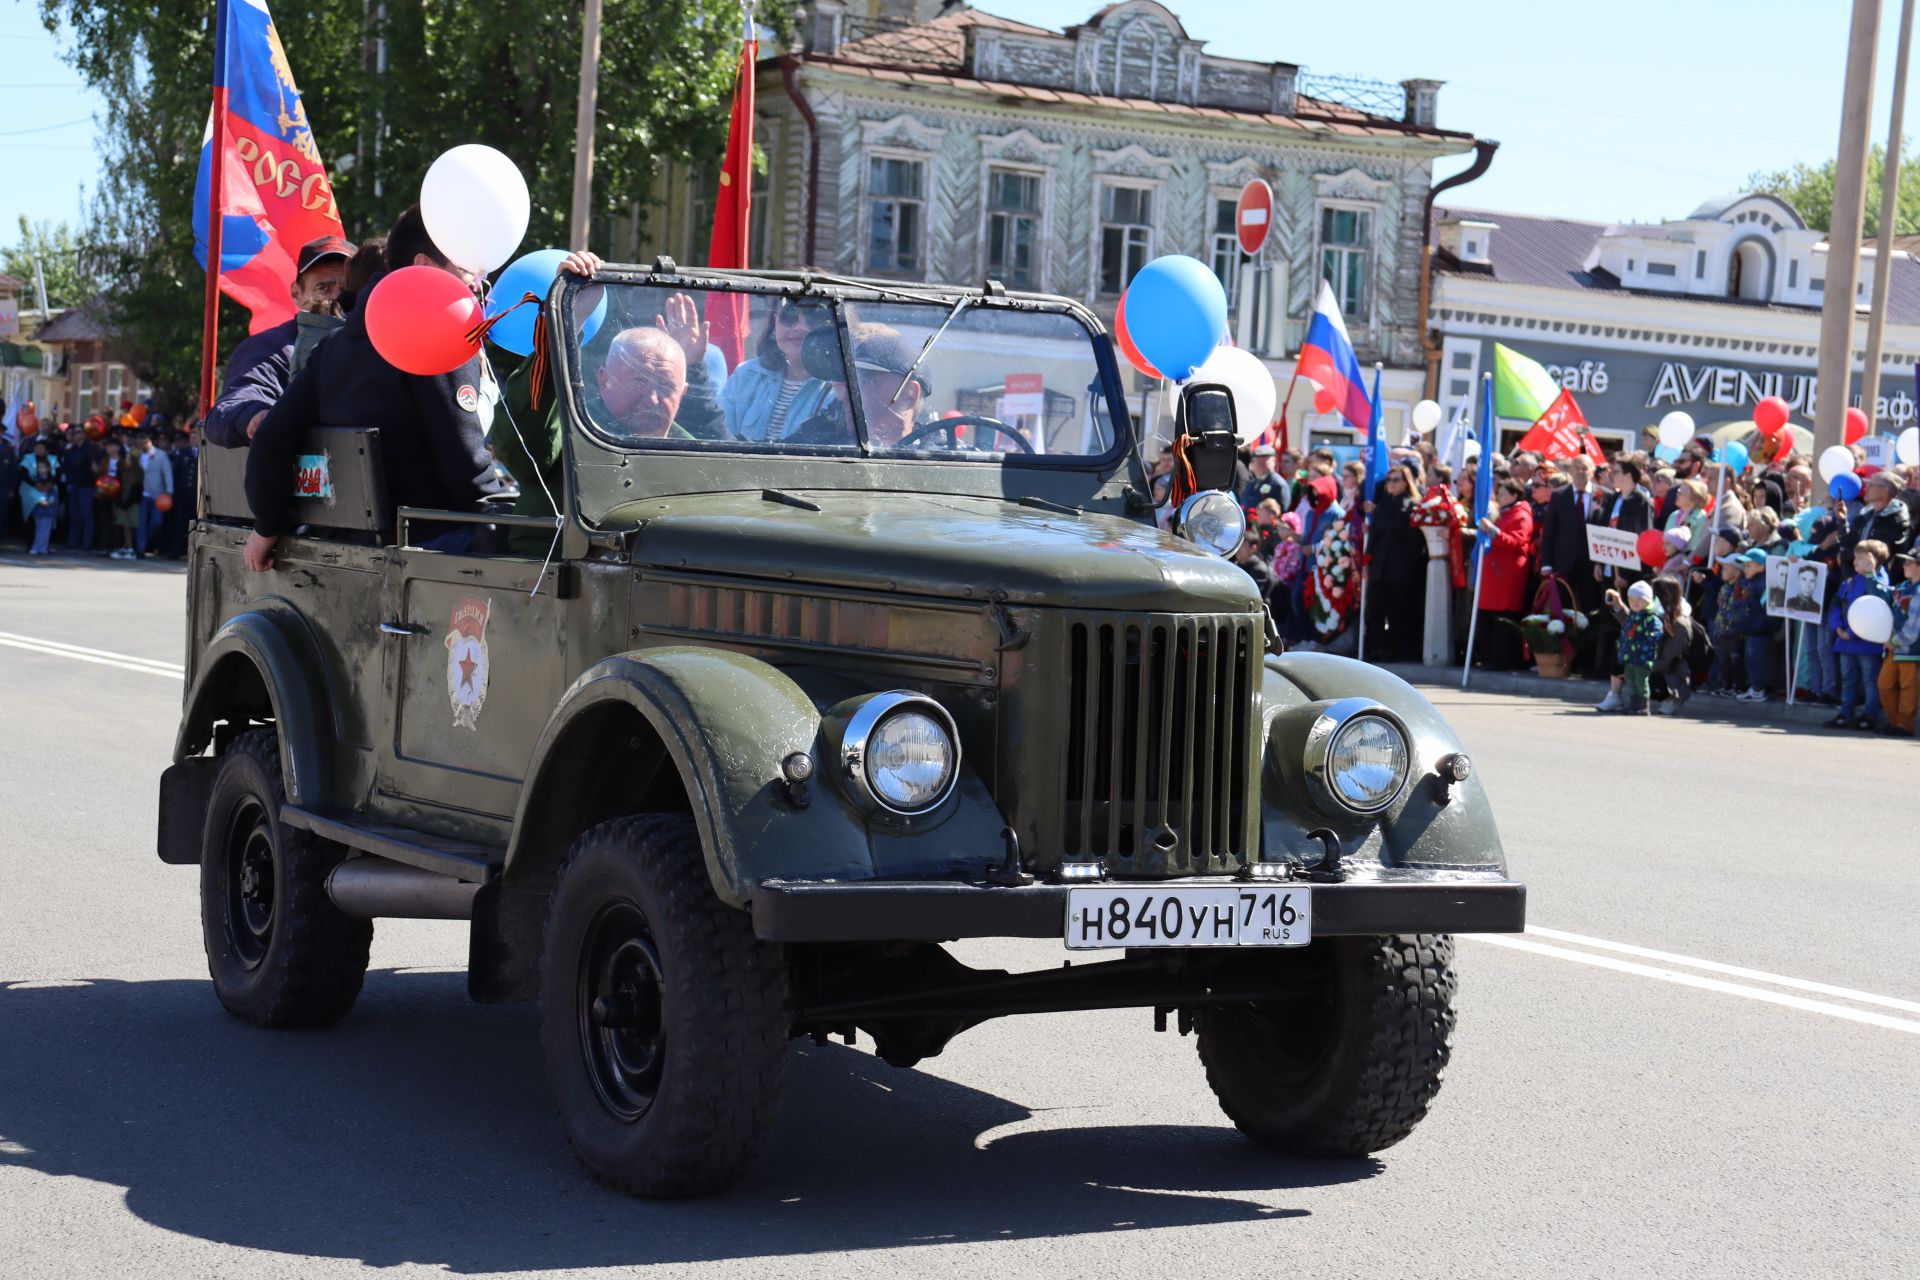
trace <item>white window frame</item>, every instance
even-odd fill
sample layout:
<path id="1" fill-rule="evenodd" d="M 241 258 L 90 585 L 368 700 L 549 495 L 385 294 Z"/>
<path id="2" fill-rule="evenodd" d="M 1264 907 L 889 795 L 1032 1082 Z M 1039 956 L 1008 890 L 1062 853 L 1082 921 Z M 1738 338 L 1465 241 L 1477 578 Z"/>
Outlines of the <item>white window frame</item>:
<path id="1" fill-rule="evenodd" d="M 860 155 L 860 184 L 857 257 L 863 274 L 884 278 L 926 281 L 931 265 L 932 242 L 930 218 L 934 187 L 934 157 L 931 153 L 898 147 L 869 145 L 862 148 Z M 920 265 L 917 273 L 887 272 L 877 269 L 869 259 L 871 244 L 872 200 L 880 198 L 869 194 L 874 160 L 892 160 L 917 164 L 922 171 L 921 194 L 917 199 L 920 210 Z"/>
<path id="2" fill-rule="evenodd" d="M 1219 252 L 1223 240 L 1231 240 L 1230 260 L 1233 266 L 1228 278 L 1223 280 L 1230 315 L 1237 309 L 1239 297 L 1237 288 L 1243 266 L 1251 260 L 1243 252 L 1239 243 L 1237 213 L 1240 189 L 1214 186 L 1208 189 L 1204 224 L 1206 255 L 1205 260 L 1210 269 L 1216 267 L 1215 254 Z M 1219 233 L 1214 228 L 1214 217 L 1221 202 L 1235 207 L 1234 225 L 1229 233 Z"/>
<path id="3" fill-rule="evenodd" d="M 699 165 L 685 165 L 683 212 L 684 229 L 682 234 L 683 254 L 681 261 L 689 265 L 706 265 L 710 248 L 713 210 L 717 207 L 718 166 L 710 174 L 704 173 Z M 701 188 L 706 186 L 707 216 L 703 221 L 698 215 L 702 200 Z M 704 243 L 699 239 L 703 226 L 707 239 Z"/>
<path id="4" fill-rule="evenodd" d="M 983 279 L 993 276 L 991 261 L 991 227 L 994 211 L 991 205 L 992 178 L 996 170 L 1039 179 L 1039 207 L 1031 213 L 1037 223 L 1033 282 L 1023 286 L 1001 279 L 1008 288 L 1045 293 L 1049 281 L 1052 235 L 1053 171 L 1047 166 L 1008 160 L 988 159 L 981 165 L 979 209 L 977 274 Z"/>
<path id="5" fill-rule="evenodd" d="M 778 212 L 776 184 L 780 140 L 777 126 L 769 122 L 757 121 L 757 125 L 764 133 L 762 148 L 767 160 L 765 172 L 750 167 L 748 251 L 750 265 L 756 268 L 766 268 L 775 265 L 771 260 L 777 255 L 777 216 Z"/>
<path id="6" fill-rule="evenodd" d="M 1383 208 L 1378 202 L 1336 198 L 1321 198 L 1315 203 L 1313 264 L 1316 294 L 1319 281 L 1325 279 L 1325 253 L 1328 248 L 1347 250 L 1356 246 L 1329 245 L 1323 240 L 1326 211 L 1351 211 L 1366 214 L 1369 220 L 1367 242 L 1362 250 L 1366 256 L 1364 279 L 1363 315 L 1357 316 L 1348 310 L 1344 299 L 1340 299 L 1343 318 L 1351 328 L 1357 323 L 1369 330 L 1376 328 L 1380 239 Z M 1335 286 L 1337 299 L 1340 287 Z"/>
<path id="7" fill-rule="evenodd" d="M 1166 185 L 1163 181 L 1111 174 L 1096 174 L 1094 188 L 1094 205 L 1090 221 L 1092 226 L 1089 292 L 1090 298 L 1117 298 L 1121 294 L 1102 291 L 1104 223 L 1104 197 L 1108 188 L 1147 191 L 1151 199 L 1148 222 L 1124 224 L 1130 226 L 1145 226 L 1147 233 L 1142 265 L 1152 260 L 1158 252 L 1161 235 Z M 1121 293 L 1125 290 L 1128 282 L 1122 282 Z"/>

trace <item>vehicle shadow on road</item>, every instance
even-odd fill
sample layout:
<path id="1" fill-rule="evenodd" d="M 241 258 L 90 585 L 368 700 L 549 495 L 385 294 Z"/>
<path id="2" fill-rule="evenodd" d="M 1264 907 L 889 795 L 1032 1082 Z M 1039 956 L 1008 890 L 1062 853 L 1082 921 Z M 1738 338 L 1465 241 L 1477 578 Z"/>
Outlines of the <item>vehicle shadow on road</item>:
<path id="1" fill-rule="evenodd" d="M 673 1203 L 636 1202 L 591 1183 L 567 1152 L 542 1082 L 533 1009 L 469 1005 L 460 973 L 374 971 L 355 1013 L 330 1031 L 268 1033 L 244 1026 L 220 1010 L 206 981 L 18 983 L 0 989 L 0 1163 L 126 1187 L 127 1207 L 153 1226 L 210 1241 L 295 1255 L 359 1259 L 375 1267 L 420 1262 L 466 1273 L 683 1262 L 1064 1235 L 1304 1216 L 1275 1192 L 1362 1180 L 1380 1172 L 1378 1161 L 1291 1162 L 1263 1154 L 1227 1127 L 1146 1126 L 1007 1129 L 1033 1117 L 1022 1104 L 915 1071 L 898 1071 L 853 1048 L 795 1046 L 782 1118 L 763 1170 L 721 1198 Z"/>

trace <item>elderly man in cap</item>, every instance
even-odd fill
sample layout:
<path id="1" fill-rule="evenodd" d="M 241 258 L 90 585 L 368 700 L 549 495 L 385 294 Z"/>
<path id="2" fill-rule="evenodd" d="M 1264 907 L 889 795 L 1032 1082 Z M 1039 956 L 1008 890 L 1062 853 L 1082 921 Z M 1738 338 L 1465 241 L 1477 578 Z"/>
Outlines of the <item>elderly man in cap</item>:
<path id="1" fill-rule="evenodd" d="M 1863 479 L 1861 490 L 1861 506 L 1841 544 L 1843 553 L 1850 557 L 1854 548 L 1864 539 L 1883 542 L 1895 556 L 1912 548 L 1914 537 L 1912 515 L 1898 497 L 1901 485 L 1898 475 L 1886 470 L 1881 470 Z"/>
<path id="2" fill-rule="evenodd" d="M 866 424 L 869 445 L 876 448 L 895 448 L 918 424 L 920 407 L 932 389 L 924 372 L 916 370 L 907 377 L 914 364 L 914 353 L 896 331 L 884 325 L 868 324 L 853 327 L 853 361 L 862 415 Z M 837 401 L 806 420 L 788 438 L 788 443 L 814 445 L 850 445 L 855 442 L 847 401 L 847 387 L 836 333 L 829 328 L 808 336 L 802 357 L 809 373 L 833 385 Z"/>
<path id="3" fill-rule="evenodd" d="M 1258 511 L 1262 500 L 1273 499 L 1283 511 L 1289 507 L 1292 487 L 1288 480 L 1274 471 L 1275 451 L 1271 445 L 1261 444 L 1252 449 L 1248 465 L 1253 479 L 1240 493 L 1240 505 L 1250 512 Z"/>
<path id="4" fill-rule="evenodd" d="M 228 358 L 226 379 L 219 397 L 206 416 L 203 434 L 208 443 L 229 447 L 246 446 L 291 379 L 293 351 L 299 332 L 298 315 L 241 341 Z M 346 283 L 348 266 L 357 249 L 352 243 L 338 236 L 325 236 L 307 243 L 300 252 L 290 294 L 296 313 L 330 313 Z"/>

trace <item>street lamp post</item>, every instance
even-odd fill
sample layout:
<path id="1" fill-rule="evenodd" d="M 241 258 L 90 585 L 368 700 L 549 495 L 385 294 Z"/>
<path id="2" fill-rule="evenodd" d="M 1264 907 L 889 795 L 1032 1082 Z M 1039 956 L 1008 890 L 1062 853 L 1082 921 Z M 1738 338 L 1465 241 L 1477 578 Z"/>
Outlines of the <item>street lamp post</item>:
<path id="1" fill-rule="evenodd" d="M 1885 322 L 1892 271 L 1892 251 L 1901 167 L 1903 110 L 1915 0 L 1903 0 L 1901 11 L 1889 129 L 1883 173 L 1875 270 L 1869 313 L 1866 352 L 1862 381 L 1862 406 L 1876 433 L 1880 429 L 1877 410 Z"/>
<path id="2" fill-rule="evenodd" d="M 1829 245 L 1819 339 L 1818 376 L 1819 391 L 1815 415 L 1815 457 L 1827 448 L 1843 443 L 1845 413 L 1851 381 L 1852 351 L 1869 125 L 1881 0 L 1853 0 L 1832 211 L 1828 235 Z M 1821 498 L 1825 499 L 1825 479 L 1815 474 Z"/>
<path id="3" fill-rule="evenodd" d="M 576 151 L 570 229 L 570 247 L 579 251 L 587 248 L 590 228 L 594 132 L 597 97 L 597 72 L 600 53 L 602 0 L 585 0 L 581 52 L 581 69 L 576 124 Z"/>

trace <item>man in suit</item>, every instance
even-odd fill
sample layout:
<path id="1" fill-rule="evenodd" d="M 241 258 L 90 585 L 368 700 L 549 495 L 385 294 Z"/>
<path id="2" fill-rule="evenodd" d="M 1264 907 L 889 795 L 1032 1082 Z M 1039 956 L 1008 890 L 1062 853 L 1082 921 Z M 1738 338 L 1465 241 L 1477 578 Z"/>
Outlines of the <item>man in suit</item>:
<path id="1" fill-rule="evenodd" d="M 1547 504 L 1540 546 L 1541 575 L 1557 574 L 1568 579 L 1581 599 L 1583 609 L 1598 606 L 1599 594 L 1586 541 L 1586 526 L 1591 523 L 1604 523 L 1602 499 L 1593 484 L 1593 463 L 1583 455 L 1570 459 L 1566 466 L 1571 483 L 1553 493 Z"/>

